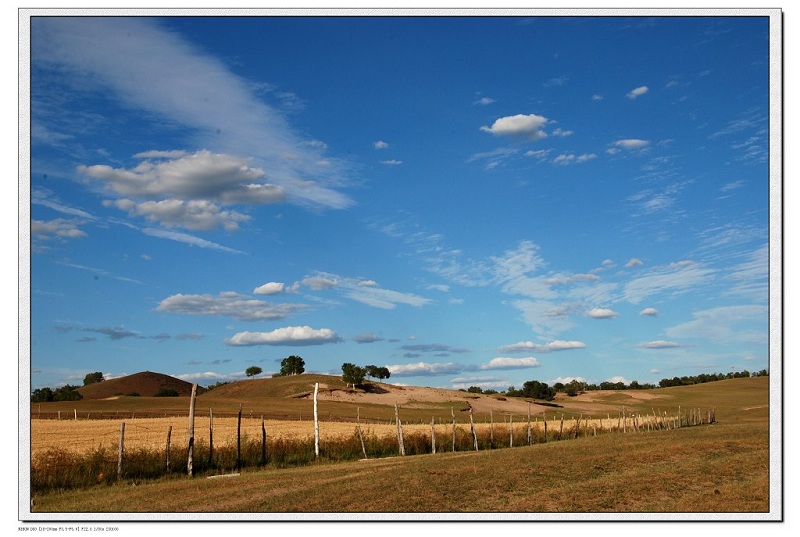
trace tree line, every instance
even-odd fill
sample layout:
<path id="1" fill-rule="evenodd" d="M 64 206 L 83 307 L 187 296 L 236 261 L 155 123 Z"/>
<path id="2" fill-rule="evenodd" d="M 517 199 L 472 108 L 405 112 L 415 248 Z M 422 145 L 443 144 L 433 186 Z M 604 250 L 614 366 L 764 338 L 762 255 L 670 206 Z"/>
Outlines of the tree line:
<path id="1" fill-rule="evenodd" d="M 546 383 L 534 380 L 526 381 L 520 390 L 511 385 L 506 391 L 499 391 L 491 389 L 483 389 L 477 386 L 471 386 L 464 391 L 471 393 L 494 394 L 499 394 L 511 397 L 518 397 L 538 399 L 549 401 L 553 400 L 557 393 L 564 393 L 571 397 L 587 391 L 606 390 L 627 390 L 652 389 L 675 386 L 691 385 L 734 378 L 742 378 L 764 376 L 768 376 L 768 371 L 764 369 L 757 372 L 752 372 L 745 370 L 738 372 L 707 374 L 703 374 L 692 376 L 675 377 L 671 379 L 665 378 L 660 381 L 658 385 L 647 383 L 640 383 L 634 380 L 629 383 L 605 381 L 600 383 L 588 383 L 577 380 L 573 380 L 565 384 L 557 381 L 552 387 Z"/>

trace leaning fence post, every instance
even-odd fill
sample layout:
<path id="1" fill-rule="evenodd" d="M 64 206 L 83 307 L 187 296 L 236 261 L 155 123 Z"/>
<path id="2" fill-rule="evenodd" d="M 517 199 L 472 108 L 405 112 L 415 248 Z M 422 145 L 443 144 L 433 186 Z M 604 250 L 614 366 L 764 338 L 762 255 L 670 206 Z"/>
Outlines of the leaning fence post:
<path id="1" fill-rule="evenodd" d="M 431 436 L 432 454 L 436 454 L 436 449 L 435 428 L 435 421 L 433 416 L 432 415 L 431 422 Z"/>
<path id="2" fill-rule="evenodd" d="M 405 455 L 402 426 L 399 417 L 398 407 L 395 402 L 395 413 L 397 432 L 399 447 L 399 452 L 401 456 Z"/>
<path id="3" fill-rule="evenodd" d="M 166 442 L 166 472 L 169 473 L 170 465 L 170 443 L 171 439 L 172 425 L 171 424 L 168 428 Z"/>
<path id="4" fill-rule="evenodd" d="M 117 474 L 117 478 L 120 478 L 122 474 L 122 468 L 124 445 L 124 437 L 125 423 L 121 422 L 119 441 L 118 457 Z"/>
<path id="5" fill-rule="evenodd" d="M 193 457 L 194 435 L 194 421 L 195 403 L 197 387 L 197 383 L 193 383 L 190 400 L 189 421 L 189 429 L 188 433 L 189 439 L 188 455 L 187 460 L 187 472 L 190 477 L 193 475 Z"/>
<path id="6" fill-rule="evenodd" d="M 314 396 L 314 420 L 315 442 L 315 457 L 318 458 L 319 456 L 319 434 L 318 411 L 317 401 L 318 393 L 319 383 L 315 383 Z"/>
<path id="7" fill-rule="evenodd" d="M 470 407 L 469 415 L 470 417 L 470 424 L 473 438 L 474 448 L 477 452 L 478 450 L 478 441 L 476 431 L 474 425 L 472 408 Z"/>
<path id="8" fill-rule="evenodd" d="M 363 454 L 365 459 L 368 459 L 367 454 L 361 428 L 360 419 L 360 408 L 361 407 L 357 408 L 357 425 L 358 433 L 361 444 Z"/>

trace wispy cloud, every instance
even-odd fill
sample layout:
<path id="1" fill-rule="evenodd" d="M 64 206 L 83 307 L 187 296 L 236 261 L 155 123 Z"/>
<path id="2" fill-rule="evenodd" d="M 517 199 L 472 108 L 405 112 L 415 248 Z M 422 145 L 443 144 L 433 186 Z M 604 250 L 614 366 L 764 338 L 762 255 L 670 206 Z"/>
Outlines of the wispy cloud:
<path id="1" fill-rule="evenodd" d="M 713 308 L 692 313 L 694 320 L 665 329 L 666 335 L 672 338 L 685 339 L 706 339 L 718 342 L 727 342 L 734 341 L 738 342 L 761 343 L 765 342 L 767 337 L 766 327 L 768 316 L 768 307 L 760 305 L 745 305 Z M 761 328 L 753 328 L 754 321 L 762 323 Z"/>
<path id="2" fill-rule="evenodd" d="M 56 17 L 35 19 L 31 25 L 39 38 L 33 42 L 32 54 L 39 65 L 51 67 L 102 90 L 130 110 L 137 110 L 190 129 L 189 142 L 198 147 L 215 147 L 220 154 L 248 155 L 259 169 L 264 169 L 273 183 L 283 190 L 291 201 L 323 207 L 342 208 L 352 204 L 352 200 L 337 189 L 346 183 L 347 166 L 343 162 L 323 157 L 319 147 L 307 144 L 283 113 L 262 101 L 255 92 L 252 84 L 236 75 L 221 61 L 202 52 L 154 19 L 130 17 Z"/>
<path id="3" fill-rule="evenodd" d="M 649 88 L 646 86 L 640 86 L 635 88 L 629 92 L 626 96 L 628 99 L 633 100 L 649 92 Z"/>
<path id="4" fill-rule="evenodd" d="M 586 347 L 586 344 L 580 341 L 564 341 L 556 340 L 544 344 L 540 344 L 529 341 L 523 341 L 513 344 L 500 347 L 499 351 L 503 353 L 526 352 L 544 353 L 567 350 L 581 349 Z"/>
<path id="5" fill-rule="evenodd" d="M 190 245 L 229 253 L 239 254 L 243 254 L 244 252 L 231 248 L 191 235 L 179 232 L 170 231 L 156 228 L 145 228 L 141 230 L 144 234 L 155 237 L 179 242 Z"/>

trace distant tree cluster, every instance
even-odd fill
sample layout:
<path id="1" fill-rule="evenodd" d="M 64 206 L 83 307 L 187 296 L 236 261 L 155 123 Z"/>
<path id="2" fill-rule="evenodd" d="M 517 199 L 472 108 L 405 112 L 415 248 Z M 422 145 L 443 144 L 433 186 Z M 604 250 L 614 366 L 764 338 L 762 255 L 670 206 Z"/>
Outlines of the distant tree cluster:
<path id="1" fill-rule="evenodd" d="M 94 372 L 86 375 L 83 381 L 83 385 L 86 386 L 90 384 L 102 382 L 105 380 L 102 372 Z"/>
<path id="2" fill-rule="evenodd" d="M 673 377 L 672 379 L 663 378 L 659 383 L 659 387 L 665 387 L 689 385 L 697 384 L 735 378 L 743 378 L 764 376 L 768 376 L 768 372 L 765 368 L 760 371 L 751 373 L 747 370 L 736 372 L 709 374 L 702 374 L 694 376 Z"/>
<path id="3" fill-rule="evenodd" d="M 31 402 L 73 401 L 82 400 L 82 395 L 77 390 L 80 386 L 66 385 L 59 388 L 53 389 L 46 387 L 34 390 L 31 395 Z"/>
<path id="4" fill-rule="evenodd" d="M 390 378 L 390 372 L 388 368 L 380 366 L 370 365 L 363 367 L 350 363 L 344 363 L 342 366 L 342 378 L 346 385 L 356 387 L 362 384 L 367 376 L 379 379 L 379 381 Z"/>
<path id="5" fill-rule="evenodd" d="M 298 375 L 304 373 L 305 369 L 305 362 L 300 356 L 292 355 L 281 361 L 281 369 L 277 376 L 283 376 Z"/>

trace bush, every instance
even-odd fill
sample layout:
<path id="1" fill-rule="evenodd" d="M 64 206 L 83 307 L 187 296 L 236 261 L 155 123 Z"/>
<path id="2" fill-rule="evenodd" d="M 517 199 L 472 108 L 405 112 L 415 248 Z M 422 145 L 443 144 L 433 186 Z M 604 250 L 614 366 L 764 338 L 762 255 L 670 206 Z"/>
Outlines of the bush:
<path id="1" fill-rule="evenodd" d="M 161 388 L 155 395 L 155 397 L 178 397 L 179 393 L 175 389 L 171 388 Z"/>

